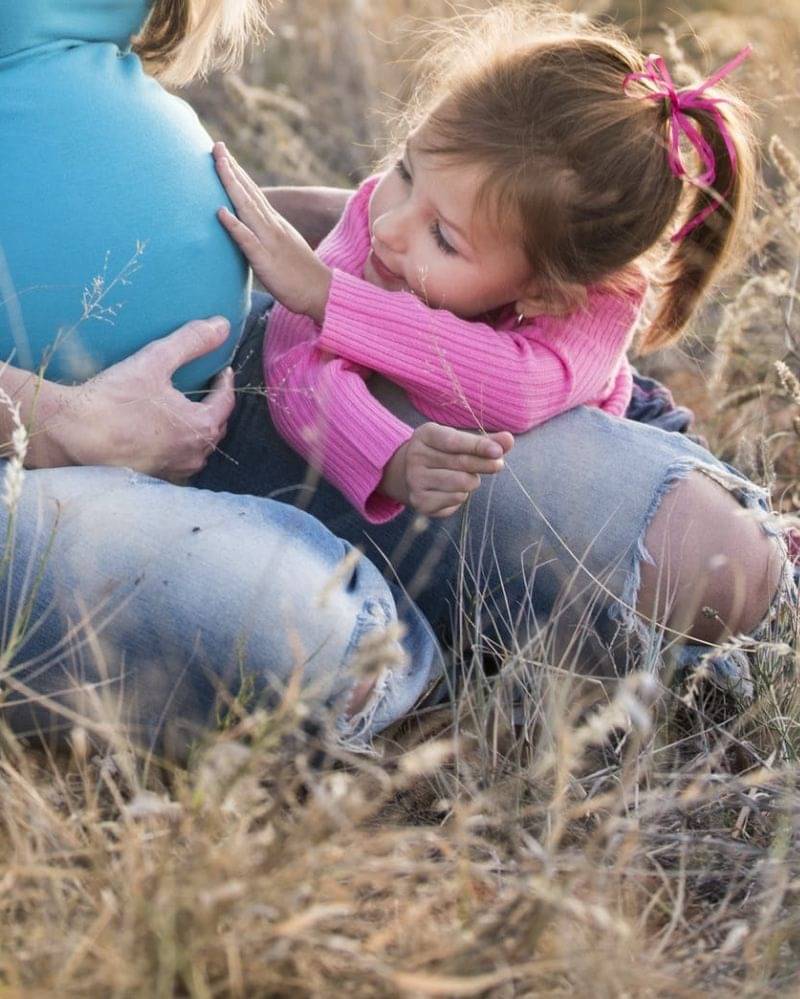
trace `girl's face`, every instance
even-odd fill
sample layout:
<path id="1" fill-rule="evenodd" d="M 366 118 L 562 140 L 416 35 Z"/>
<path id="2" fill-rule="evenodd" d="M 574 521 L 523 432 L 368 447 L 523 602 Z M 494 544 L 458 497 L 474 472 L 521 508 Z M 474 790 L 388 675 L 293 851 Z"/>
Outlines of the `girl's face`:
<path id="1" fill-rule="evenodd" d="M 512 302 L 521 312 L 532 283 L 531 268 L 517 239 L 510 232 L 505 235 L 474 209 L 477 191 L 484 177 L 479 167 L 450 163 L 416 149 L 413 133 L 394 167 L 385 173 L 373 192 L 369 207 L 369 222 L 372 248 L 365 265 L 364 280 L 390 291 L 410 290 L 433 308 L 443 308 L 463 318 L 474 318 Z"/>

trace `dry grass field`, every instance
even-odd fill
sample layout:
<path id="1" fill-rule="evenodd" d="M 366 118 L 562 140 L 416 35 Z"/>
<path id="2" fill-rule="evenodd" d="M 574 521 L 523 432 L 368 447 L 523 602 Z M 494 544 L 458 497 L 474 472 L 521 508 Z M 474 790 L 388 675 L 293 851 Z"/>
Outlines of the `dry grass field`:
<path id="1" fill-rule="evenodd" d="M 747 705 L 698 684 L 659 694 L 647 677 L 633 676 L 610 692 L 579 684 L 533 649 L 509 649 L 495 676 L 483 677 L 479 663 L 463 663 L 474 678 L 459 706 L 410 721 L 382 741 L 380 758 L 344 756 L 297 728 L 304 707 L 289 697 L 277 714 L 237 714 L 180 770 L 141 760 L 123 744 L 98 757 L 76 729 L 72 758 L 56 760 L 25 750 L 0 730 L 0 996 L 193 996 L 605 997 L 771 996 L 800 994 L 800 703 L 796 648 L 764 646 L 753 653 L 756 697 Z M 577 0 L 563 5 L 580 14 L 613 18 L 686 73 L 714 68 L 751 39 L 758 53 L 740 77 L 759 113 L 765 183 L 748 245 L 752 254 L 729 279 L 680 347 L 642 362 L 698 413 L 698 428 L 713 449 L 771 488 L 775 504 L 791 520 L 800 508 L 800 302 L 800 15 L 795 0 L 776 0 L 765 10 L 738 0 L 691 2 Z M 462 7 L 439 0 L 288 0 L 272 12 L 273 35 L 239 75 L 192 88 L 188 97 L 261 182 L 350 184 L 367 174 L 387 135 L 387 116 L 413 84 L 413 57 L 425 46 L 425 21 Z M 511 722 L 510 693 L 522 675 L 532 696 L 524 719 Z"/>

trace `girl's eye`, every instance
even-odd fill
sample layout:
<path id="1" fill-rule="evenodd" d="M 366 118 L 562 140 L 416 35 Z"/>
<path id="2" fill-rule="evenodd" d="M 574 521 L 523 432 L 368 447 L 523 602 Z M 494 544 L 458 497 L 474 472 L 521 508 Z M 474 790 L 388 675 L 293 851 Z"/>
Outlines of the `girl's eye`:
<path id="1" fill-rule="evenodd" d="M 404 182 L 410 183 L 412 179 L 411 175 L 407 169 L 402 158 L 396 162 L 396 170 Z"/>
<path id="2" fill-rule="evenodd" d="M 438 222 L 434 221 L 431 226 L 430 230 L 439 248 L 447 255 L 455 255 L 457 251 L 446 239 L 442 233 L 441 229 Z"/>

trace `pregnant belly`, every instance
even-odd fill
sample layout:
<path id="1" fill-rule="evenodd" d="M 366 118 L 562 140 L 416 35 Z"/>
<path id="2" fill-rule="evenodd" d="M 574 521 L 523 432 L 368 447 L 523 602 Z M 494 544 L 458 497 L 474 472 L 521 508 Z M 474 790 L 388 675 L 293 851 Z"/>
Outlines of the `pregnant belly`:
<path id="1" fill-rule="evenodd" d="M 191 319 L 223 314 L 231 322 L 231 336 L 222 348 L 181 368 L 174 382 L 186 392 L 199 389 L 230 360 L 248 310 L 250 287 L 249 268 L 214 216 L 218 206 L 228 203 L 211 163 L 211 140 L 191 109 L 143 73 L 137 56 L 121 56 L 115 45 L 94 43 L 44 51 L 0 62 L 0 131 L 4 145 L 0 168 L 0 359 L 34 371 L 45 365 L 45 377 L 64 382 L 82 381 Z"/>

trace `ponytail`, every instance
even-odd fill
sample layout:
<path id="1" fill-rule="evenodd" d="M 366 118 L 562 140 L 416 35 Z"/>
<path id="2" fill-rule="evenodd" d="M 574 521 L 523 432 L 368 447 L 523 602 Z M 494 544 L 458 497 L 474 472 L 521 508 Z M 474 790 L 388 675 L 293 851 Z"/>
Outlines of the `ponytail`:
<path id="1" fill-rule="evenodd" d="M 743 231 L 751 218 L 757 183 L 757 171 L 755 145 L 748 123 L 749 112 L 734 96 L 726 94 L 724 111 L 719 108 L 715 115 L 704 109 L 688 109 L 683 112 L 695 122 L 713 157 L 716 175 L 712 188 L 695 183 L 687 214 L 688 220 L 673 239 L 674 247 L 662 265 L 655 316 L 641 336 L 638 346 L 639 353 L 647 353 L 674 343 L 695 312 L 709 288 L 731 264 L 741 246 Z"/>

